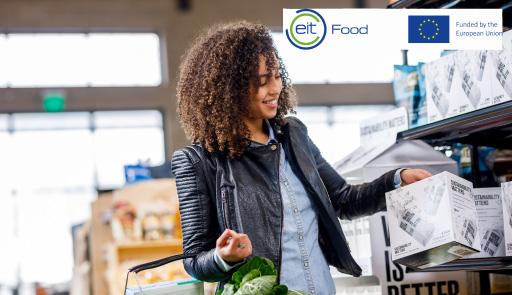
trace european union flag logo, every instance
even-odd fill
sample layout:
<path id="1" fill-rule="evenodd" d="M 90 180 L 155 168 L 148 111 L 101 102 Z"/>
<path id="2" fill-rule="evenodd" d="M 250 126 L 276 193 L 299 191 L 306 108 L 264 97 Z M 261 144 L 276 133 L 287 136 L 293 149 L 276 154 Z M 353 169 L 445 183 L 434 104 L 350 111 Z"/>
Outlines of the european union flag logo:
<path id="1" fill-rule="evenodd" d="M 410 15 L 408 18 L 409 31 L 408 32 L 408 43 L 449 43 L 449 16 L 442 16 L 438 15 L 430 16 Z"/>

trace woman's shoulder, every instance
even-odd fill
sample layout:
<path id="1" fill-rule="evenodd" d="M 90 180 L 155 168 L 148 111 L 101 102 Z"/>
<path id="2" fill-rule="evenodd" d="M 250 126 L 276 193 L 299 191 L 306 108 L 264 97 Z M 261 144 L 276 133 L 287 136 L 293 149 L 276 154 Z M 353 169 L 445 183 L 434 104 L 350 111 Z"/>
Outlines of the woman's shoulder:
<path id="1" fill-rule="evenodd" d="M 294 116 L 289 116 L 284 118 L 284 124 L 289 126 L 288 128 L 291 130 L 295 131 L 299 131 L 307 134 L 307 128 L 305 124 L 298 118 Z"/>
<path id="2" fill-rule="evenodd" d="M 305 128 L 306 127 L 302 121 L 298 118 L 295 116 L 288 116 L 283 119 L 285 123 L 285 124 L 289 124 L 290 126 L 303 127 Z"/>
<path id="3" fill-rule="evenodd" d="M 196 165 L 206 160 L 207 156 L 207 152 L 202 145 L 198 144 L 192 144 L 176 150 L 175 150 L 172 156 L 171 163 L 171 169 L 174 175 L 177 177 L 180 175 L 189 175 L 196 172 L 198 167 L 203 167 Z"/>
<path id="4" fill-rule="evenodd" d="M 179 149 L 175 150 L 172 157 L 172 161 L 179 160 L 179 159 L 183 160 L 184 157 L 188 158 L 188 160 L 194 164 L 201 161 L 208 154 L 205 148 L 200 144 L 191 144 L 189 145 Z"/>

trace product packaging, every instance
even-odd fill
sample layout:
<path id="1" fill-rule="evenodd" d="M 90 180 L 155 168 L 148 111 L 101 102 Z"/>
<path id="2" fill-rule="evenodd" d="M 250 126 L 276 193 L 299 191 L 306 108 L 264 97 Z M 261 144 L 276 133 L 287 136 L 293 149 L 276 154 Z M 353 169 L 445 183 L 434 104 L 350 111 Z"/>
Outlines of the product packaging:
<path id="1" fill-rule="evenodd" d="M 419 121 L 421 99 L 418 76 L 418 66 L 400 65 L 394 65 L 394 74 L 393 87 L 395 99 L 395 104 L 399 107 L 405 107 L 408 113 L 409 125 L 412 128 L 418 126 L 420 122 Z"/>
<path id="2" fill-rule="evenodd" d="M 443 172 L 436 175 L 395 190 L 386 193 L 386 198 L 391 242 L 392 260 L 415 269 L 424 269 L 435 266 L 467 256 L 480 251 L 480 242 L 478 238 L 478 219 L 472 194 L 472 183 L 449 172 Z"/>
<path id="3" fill-rule="evenodd" d="M 425 65 L 425 88 L 427 108 L 427 119 L 429 123 L 455 116 L 501 103 L 512 99 L 512 30 L 503 34 L 503 50 L 498 51 L 488 50 L 465 50 L 453 52 Z"/>
<path id="4" fill-rule="evenodd" d="M 493 187 L 491 188 L 473 188 L 473 195 L 478 218 L 478 229 L 481 251 L 467 257 L 469 258 L 496 257 L 505 256 L 505 247 L 503 223 L 503 210 L 501 196 L 501 187 Z"/>
<path id="5" fill-rule="evenodd" d="M 425 87 L 427 102 L 427 119 L 429 123 L 437 121 L 460 114 L 461 108 L 466 109 L 470 107 L 469 103 L 464 99 L 461 92 L 458 92 L 459 88 L 451 86 L 460 84 L 460 79 L 459 75 L 455 75 L 455 57 L 456 53 L 452 53 L 425 65 Z"/>
<path id="6" fill-rule="evenodd" d="M 512 182 L 501 183 L 503 214 L 504 231 L 505 241 L 505 252 L 506 256 L 512 256 Z"/>

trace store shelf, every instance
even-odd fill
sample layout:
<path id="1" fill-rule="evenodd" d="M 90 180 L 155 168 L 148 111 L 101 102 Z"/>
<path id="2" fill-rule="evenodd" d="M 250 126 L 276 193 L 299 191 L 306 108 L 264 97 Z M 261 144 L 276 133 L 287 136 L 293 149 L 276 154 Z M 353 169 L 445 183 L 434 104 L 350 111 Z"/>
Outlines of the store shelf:
<path id="1" fill-rule="evenodd" d="M 379 281 L 378 277 L 372 275 L 372 276 L 350 277 L 336 277 L 332 279 L 334 280 L 336 287 L 336 289 L 341 289 L 353 287 L 379 286 Z"/>
<path id="2" fill-rule="evenodd" d="M 119 250 L 137 250 L 152 249 L 162 247 L 173 247 L 177 246 L 181 247 L 181 240 L 159 240 L 157 241 L 142 241 L 126 243 L 117 243 L 116 246 Z"/>
<path id="3" fill-rule="evenodd" d="M 457 260 L 434 267 L 421 270 L 410 270 L 413 272 L 433 272 L 456 271 L 464 270 L 467 271 L 485 271 L 494 272 L 492 271 L 501 272 L 512 272 L 512 255 L 507 257 L 481 258 L 465 259 L 461 259 Z"/>
<path id="4" fill-rule="evenodd" d="M 142 257 L 152 257 L 159 258 L 168 256 L 173 254 L 177 254 L 182 252 L 182 244 L 181 240 L 162 240 L 158 241 L 145 241 L 125 243 L 119 243 L 115 244 L 114 248 L 115 248 L 118 260 L 122 261 L 134 259 L 139 259 Z"/>
<path id="5" fill-rule="evenodd" d="M 468 113 L 449 118 L 422 126 L 411 129 L 398 133 L 397 141 L 419 139 L 424 140 L 437 145 L 456 142 L 481 146 L 489 146 L 499 148 L 512 148 L 512 100 Z"/>

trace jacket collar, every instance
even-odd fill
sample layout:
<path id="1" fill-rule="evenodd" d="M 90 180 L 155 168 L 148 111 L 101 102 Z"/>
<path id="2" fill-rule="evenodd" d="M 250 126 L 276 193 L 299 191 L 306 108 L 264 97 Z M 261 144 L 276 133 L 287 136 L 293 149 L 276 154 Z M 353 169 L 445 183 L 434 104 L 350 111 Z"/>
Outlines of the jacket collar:
<path id="1" fill-rule="evenodd" d="M 271 120 L 267 120 L 267 121 L 274 133 L 276 140 L 280 141 L 281 137 L 286 133 L 284 132 L 288 130 L 288 123 L 285 119 L 284 124 L 280 125 L 278 123 L 275 119 L 269 119 Z"/>
<path id="2" fill-rule="evenodd" d="M 273 119 L 269 119 L 269 120 L 265 119 L 264 122 L 266 125 L 268 132 L 269 137 L 267 143 L 264 145 L 268 145 L 274 143 L 281 142 L 282 140 L 282 136 L 284 135 L 282 127 Z M 254 141 L 250 141 L 250 146 L 253 147 L 263 146 L 263 144 Z M 288 122 L 283 125 L 288 125 Z"/>
<path id="3" fill-rule="evenodd" d="M 270 120 L 264 120 L 265 123 L 267 127 L 269 133 L 269 137 L 267 143 L 267 145 L 277 141 L 275 134 L 277 132 L 269 121 Z"/>

